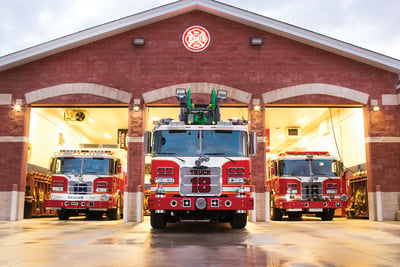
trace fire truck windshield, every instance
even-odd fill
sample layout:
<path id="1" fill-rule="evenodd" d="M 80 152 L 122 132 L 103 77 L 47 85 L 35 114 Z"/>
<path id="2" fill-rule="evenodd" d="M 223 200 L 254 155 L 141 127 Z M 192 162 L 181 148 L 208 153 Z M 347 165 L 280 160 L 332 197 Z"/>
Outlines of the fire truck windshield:
<path id="1" fill-rule="evenodd" d="M 112 164 L 111 159 L 107 158 L 91 158 L 69 157 L 59 157 L 54 159 L 56 162 L 56 164 L 52 164 L 55 168 L 53 172 L 61 174 L 109 174 L 112 169 Z"/>
<path id="2" fill-rule="evenodd" d="M 282 160 L 280 163 L 280 171 L 283 176 L 312 176 L 329 177 L 340 176 L 338 170 L 338 162 L 335 160 L 324 160 L 320 159 L 306 160 Z"/>
<path id="3" fill-rule="evenodd" d="M 243 157 L 248 155 L 247 146 L 247 133 L 244 131 L 222 130 L 163 130 L 154 132 L 153 147 L 153 156 L 197 156 L 201 154 L 205 155 L 226 156 L 239 156 Z"/>

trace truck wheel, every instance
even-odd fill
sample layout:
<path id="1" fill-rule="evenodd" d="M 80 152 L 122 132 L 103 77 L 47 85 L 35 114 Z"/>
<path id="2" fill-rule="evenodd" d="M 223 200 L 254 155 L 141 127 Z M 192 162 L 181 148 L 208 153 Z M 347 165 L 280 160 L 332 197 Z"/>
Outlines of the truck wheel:
<path id="1" fill-rule="evenodd" d="M 158 229 L 162 229 L 165 228 L 166 224 L 166 222 L 165 213 L 155 213 L 154 209 L 153 211 L 152 209 L 151 212 L 150 216 L 151 224 L 152 228 Z"/>
<path id="2" fill-rule="evenodd" d="M 111 220 L 117 220 L 121 218 L 121 205 L 120 200 L 118 197 L 116 204 L 116 208 L 113 209 L 109 209 L 107 212 L 107 217 Z"/>
<path id="3" fill-rule="evenodd" d="M 271 220 L 275 220 L 278 221 L 282 220 L 282 211 L 278 208 L 275 207 L 275 204 L 274 197 L 271 197 L 270 202 L 270 216 Z"/>
<path id="4" fill-rule="evenodd" d="M 324 221 L 331 221 L 333 219 L 335 210 L 333 209 L 324 209 L 324 210 L 321 214 L 321 220 Z"/>
<path id="5" fill-rule="evenodd" d="M 69 210 L 61 209 L 62 210 L 57 210 L 57 215 L 60 221 L 61 220 L 68 220 L 71 214 L 70 214 Z"/>
<path id="6" fill-rule="evenodd" d="M 245 227 L 247 223 L 247 213 L 234 213 L 234 214 L 231 221 L 230 222 L 231 227 L 234 229 L 241 229 Z"/>

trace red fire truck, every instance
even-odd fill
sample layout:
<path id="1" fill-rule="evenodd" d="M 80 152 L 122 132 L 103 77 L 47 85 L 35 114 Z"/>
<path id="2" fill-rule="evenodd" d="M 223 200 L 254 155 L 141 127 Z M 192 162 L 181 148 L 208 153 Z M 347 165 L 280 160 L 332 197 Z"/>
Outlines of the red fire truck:
<path id="1" fill-rule="evenodd" d="M 333 220 L 335 209 L 346 207 L 348 198 L 346 191 L 345 182 L 343 174 L 343 164 L 336 157 L 330 156 L 328 152 L 312 151 L 304 151 L 300 152 L 294 151 L 281 154 L 267 161 L 267 185 L 270 190 L 270 211 L 272 220 L 281 220 L 283 215 L 287 215 L 290 219 L 298 219 L 302 217 L 302 214 L 314 214 L 324 220 Z"/>
<path id="2" fill-rule="evenodd" d="M 60 220 L 68 220 L 70 216 L 75 216 L 81 214 L 85 214 L 87 218 L 100 218 L 106 213 L 107 217 L 112 220 L 116 220 L 122 218 L 123 208 L 123 192 L 126 181 L 126 173 L 124 161 L 124 151 L 119 149 L 110 149 L 104 147 L 116 147 L 113 145 L 99 145 L 104 149 L 92 148 L 98 145 L 87 145 L 92 149 L 87 148 L 83 148 L 76 150 L 61 150 L 51 159 L 50 168 L 52 175 L 50 199 L 46 200 L 44 204 L 47 208 L 57 210 L 57 215 Z"/>
<path id="3" fill-rule="evenodd" d="M 213 88 L 210 104 L 192 104 L 190 97 L 190 90 L 177 89 L 177 98 L 181 103 L 180 122 L 175 122 L 170 119 L 163 119 L 156 123 L 152 133 L 147 132 L 145 136 L 145 148 L 147 153 L 152 152 L 151 171 L 151 194 L 148 200 L 148 206 L 151 218 L 151 227 L 156 228 L 164 228 L 168 222 L 189 221 L 209 221 L 230 222 L 231 228 L 245 228 L 247 221 L 247 211 L 253 209 L 254 201 L 250 194 L 251 188 L 249 156 L 255 154 L 256 138 L 255 132 L 251 132 L 249 141 L 247 121 L 242 120 L 220 121 L 219 102 L 226 98 L 227 91 L 218 91 L 217 95 Z"/>

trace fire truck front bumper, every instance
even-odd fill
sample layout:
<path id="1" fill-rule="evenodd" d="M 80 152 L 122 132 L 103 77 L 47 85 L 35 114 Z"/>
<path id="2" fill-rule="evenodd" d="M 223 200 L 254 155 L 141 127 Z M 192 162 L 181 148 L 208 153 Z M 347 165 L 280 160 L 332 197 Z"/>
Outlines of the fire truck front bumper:
<path id="1" fill-rule="evenodd" d="M 323 201 L 298 201 L 280 202 L 280 208 L 285 209 L 287 210 L 285 211 L 308 211 L 312 212 L 312 211 L 316 212 L 321 211 L 324 209 L 335 209 L 345 207 L 347 202 L 338 200 L 337 201 L 325 200 L 327 201 L 321 200 Z"/>
<path id="2" fill-rule="evenodd" d="M 162 197 L 150 197 L 148 200 L 148 206 L 149 210 L 253 210 L 254 206 L 254 199 L 249 197 L 243 197 L 239 198 L 232 196 L 234 197 L 171 197 L 166 196 Z"/>
<path id="3" fill-rule="evenodd" d="M 111 208 L 115 208 L 113 206 L 113 202 L 110 198 L 110 200 L 105 201 L 101 201 L 79 200 L 45 200 L 44 202 L 44 206 L 49 209 L 53 209 L 57 210 L 64 209 L 88 210 L 101 210 L 105 211 Z"/>

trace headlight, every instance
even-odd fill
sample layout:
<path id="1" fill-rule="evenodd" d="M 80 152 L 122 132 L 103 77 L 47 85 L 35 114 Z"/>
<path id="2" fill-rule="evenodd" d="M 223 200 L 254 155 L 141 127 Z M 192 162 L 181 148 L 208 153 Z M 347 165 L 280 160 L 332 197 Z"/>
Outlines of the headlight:
<path id="1" fill-rule="evenodd" d="M 96 192 L 107 192 L 107 188 L 96 188 Z"/>
<path id="2" fill-rule="evenodd" d="M 103 196 L 102 194 L 102 200 L 104 201 L 108 201 L 109 199 L 109 195 L 104 194 Z"/>
<path id="3" fill-rule="evenodd" d="M 298 192 L 298 190 L 297 189 L 289 188 L 287 190 L 287 194 L 297 194 Z"/>
<path id="4" fill-rule="evenodd" d="M 228 184 L 244 184 L 246 181 L 246 179 L 242 177 L 228 177 Z"/>
<path id="5" fill-rule="evenodd" d="M 64 188 L 62 187 L 52 187 L 52 191 L 60 192 L 64 191 Z"/>
<path id="6" fill-rule="evenodd" d="M 172 177 L 159 177 L 156 179 L 156 183 L 161 184 L 173 184 L 174 182 L 174 178 Z"/>
<path id="7" fill-rule="evenodd" d="M 337 190 L 335 189 L 327 189 L 326 192 L 328 194 L 337 194 Z"/>

